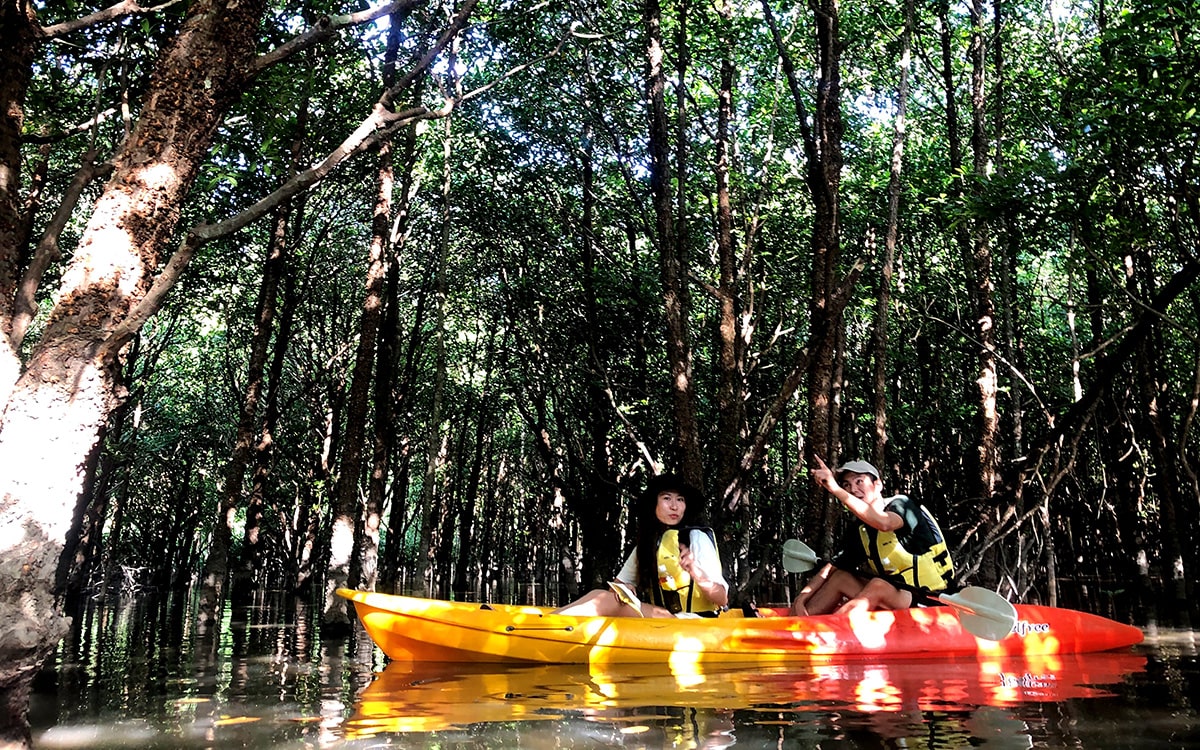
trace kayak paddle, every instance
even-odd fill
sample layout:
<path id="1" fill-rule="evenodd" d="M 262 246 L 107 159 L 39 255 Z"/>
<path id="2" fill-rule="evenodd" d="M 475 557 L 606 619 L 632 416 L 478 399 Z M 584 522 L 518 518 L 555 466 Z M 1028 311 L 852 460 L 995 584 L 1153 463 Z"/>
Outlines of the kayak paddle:
<path id="1" fill-rule="evenodd" d="M 963 628 L 973 635 L 988 640 L 999 641 L 1011 632 L 1017 620 L 1017 613 L 1012 604 L 998 594 L 982 587 L 968 586 L 953 594 L 937 594 L 921 591 L 917 593 L 951 607 L 958 616 Z M 809 571 L 824 563 L 809 546 L 796 539 L 788 539 L 783 546 L 783 566 L 788 573 L 801 573 Z"/>

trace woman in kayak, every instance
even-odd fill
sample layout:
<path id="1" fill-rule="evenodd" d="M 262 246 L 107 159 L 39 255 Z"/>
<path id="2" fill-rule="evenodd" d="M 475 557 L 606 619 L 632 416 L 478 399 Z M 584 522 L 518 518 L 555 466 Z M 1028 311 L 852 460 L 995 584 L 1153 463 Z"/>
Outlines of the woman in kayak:
<path id="1" fill-rule="evenodd" d="M 610 588 L 593 590 L 577 600 L 556 610 L 558 614 L 581 615 L 666 617 L 694 615 L 713 616 L 728 603 L 728 589 L 711 530 L 703 526 L 703 500 L 698 490 L 671 473 L 652 477 L 646 489 L 635 501 L 636 545 Z M 635 591 L 637 598 L 628 595 Z"/>
<path id="2" fill-rule="evenodd" d="M 915 592 L 939 592 L 946 589 L 953 577 L 953 564 L 943 536 L 936 522 L 924 507 L 903 494 L 885 498 L 878 470 L 866 461 L 849 461 L 833 473 L 818 456 L 818 467 L 812 474 L 814 480 L 836 498 L 861 521 L 850 533 L 840 553 L 810 580 L 793 602 L 792 615 L 810 615 L 859 611 L 903 609 L 912 606 Z"/>

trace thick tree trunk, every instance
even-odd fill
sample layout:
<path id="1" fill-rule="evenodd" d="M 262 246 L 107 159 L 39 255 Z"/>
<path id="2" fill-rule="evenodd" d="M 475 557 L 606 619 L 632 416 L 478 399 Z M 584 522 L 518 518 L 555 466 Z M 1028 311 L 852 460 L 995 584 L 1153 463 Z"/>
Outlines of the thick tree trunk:
<path id="1" fill-rule="evenodd" d="M 65 599 L 65 611 L 69 613 L 74 611 L 84 570 L 91 567 L 84 554 L 91 551 L 88 538 L 99 535 L 108 498 L 96 492 L 104 489 L 104 483 L 98 481 L 98 472 L 104 450 L 105 437 L 109 430 L 109 425 L 105 426 L 88 456 L 83 469 L 84 477 L 82 491 L 77 501 L 71 525 L 64 541 L 64 547 L 56 576 L 55 593 Z M 113 415 L 117 417 L 120 410 L 115 410 Z"/>
<path id="2" fill-rule="evenodd" d="M 430 574 L 432 538 L 435 533 L 434 492 L 442 445 L 442 410 L 447 364 L 445 340 L 446 317 L 445 313 L 446 291 L 446 266 L 449 248 L 451 214 L 450 210 L 452 171 L 451 167 L 452 145 L 452 119 L 446 118 L 444 134 L 444 168 L 442 192 L 442 224 L 435 273 L 434 294 L 435 316 L 435 370 L 431 409 L 426 439 L 427 445 L 426 457 L 419 508 L 418 548 L 414 588 L 431 591 L 433 583 Z"/>
<path id="3" fill-rule="evenodd" d="M 963 545 L 976 533 L 984 540 L 1000 520 L 990 500 L 995 477 L 995 434 L 996 412 L 995 399 L 994 312 L 991 294 L 991 267 L 986 224 L 981 221 L 974 226 L 974 237 L 963 222 L 954 231 L 955 240 L 970 275 L 971 285 L 969 290 L 976 327 L 974 331 L 978 348 L 977 398 L 975 404 L 978 424 L 975 461 L 971 462 L 970 492 L 978 510 L 974 530 L 964 537 Z M 948 1 L 940 0 L 937 5 L 942 83 L 946 106 L 945 116 L 948 147 L 948 170 L 951 177 L 950 195 L 952 200 L 961 203 L 965 194 L 960 176 L 965 172 L 954 68 L 956 34 L 951 25 Z M 984 52 L 980 21 L 978 16 L 972 26 L 970 56 L 971 66 L 973 168 L 981 180 L 986 169 L 986 139 L 983 131 L 984 81 Z M 980 582 L 995 582 L 994 552 L 989 551 L 981 560 L 986 565 Z M 974 10 L 982 13 L 981 3 L 976 0 Z M 986 326 L 986 338 L 978 338 Z"/>
<path id="4" fill-rule="evenodd" d="M 475 555 L 474 528 L 481 480 L 484 449 L 487 443 L 486 432 L 492 420 L 488 404 L 490 395 L 486 383 L 479 397 L 478 411 L 476 415 L 472 442 L 473 450 L 471 461 L 467 464 L 460 455 L 460 460 L 466 467 L 462 499 L 458 512 L 458 553 L 454 561 L 452 589 L 457 599 L 466 600 L 477 594 L 472 585 L 475 579 L 471 574 Z M 494 347 L 494 339 L 489 344 L 489 348 Z M 487 379 L 490 380 L 490 361 Z"/>
<path id="5" fill-rule="evenodd" d="M 998 453 L 999 418 L 997 407 L 998 381 L 996 350 L 996 319 L 990 225 L 985 217 L 976 217 L 973 222 L 971 254 L 966 261 L 972 275 L 971 294 L 974 309 L 975 335 L 978 347 L 977 454 L 977 474 L 973 477 L 980 509 L 986 518 L 984 528 L 988 529 L 998 524 L 1000 511 L 993 502 L 999 468 Z M 984 0 L 973 0 L 971 37 L 969 54 L 971 65 L 972 134 L 971 143 L 975 191 L 979 190 L 988 177 L 989 150 L 986 128 L 987 94 L 985 87 L 986 60 L 983 22 Z M 988 585 L 996 581 L 999 574 L 995 557 L 995 548 L 990 546 L 980 570 L 983 582 Z"/>
<path id="6" fill-rule="evenodd" d="M 1196 509 L 1200 507 L 1200 477 L 1193 462 L 1189 457 L 1187 448 L 1195 427 L 1197 415 L 1200 411 L 1200 345 L 1193 351 L 1193 375 L 1190 396 L 1184 409 L 1174 448 L 1178 454 L 1180 483 L 1179 492 L 1183 506 L 1191 509 L 1189 521 L 1193 530 L 1200 528 L 1200 518 L 1196 517 Z M 1195 598 L 1195 572 L 1200 564 L 1193 549 L 1190 571 L 1192 575 L 1189 585 L 1189 599 L 1194 602 Z M 1191 295 L 1192 311 L 1200 311 L 1200 291 L 1193 290 Z M 1141 550 L 1134 549 L 1127 556 L 1127 561 L 1135 561 L 1139 560 Z M 1144 566 L 1137 566 L 1144 570 Z"/>
<path id="7" fill-rule="evenodd" d="M 431 542 L 433 552 L 432 579 L 431 595 L 437 598 L 451 598 L 453 567 L 453 551 L 456 525 L 461 509 L 460 488 L 449 478 L 455 473 L 453 467 L 458 466 L 461 458 L 459 451 L 463 443 L 454 441 L 453 431 L 459 424 L 455 421 L 449 421 L 447 429 L 446 459 L 445 463 L 447 476 L 442 491 L 436 495 L 435 514 L 436 518 L 434 538 Z"/>
<path id="8" fill-rule="evenodd" d="M 302 492 L 293 527 L 297 540 L 294 549 L 295 590 L 305 595 L 310 594 L 312 586 L 320 584 L 329 556 L 328 547 L 329 537 L 320 513 L 312 511 L 327 502 L 327 487 L 332 486 L 333 460 L 338 451 L 338 441 L 344 416 L 343 383 L 336 379 L 327 384 L 327 406 L 323 412 L 312 416 L 313 422 L 311 429 L 324 436 L 320 447 L 313 458 L 309 477 Z"/>
<path id="9" fill-rule="evenodd" d="M 151 582 L 152 595 L 161 603 L 165 603 L 169 596 L 172 582 L 187 558 L 187 548 L 191 542 L 191 535 L 182 533 L 195 514 L 192 499 L 190 482 L 194 468 L 195 456 L 191 454 L 184 454 L 178 464 L 175 480 L 175 490 L 173 496 L 165 505 L 163 522 L 157 537 L 163 540 L 163 544 L 155 549 L 157 563 L 153 567 Z"/>
<path id="10" fill-rule="evenodd" d="M 365 521 L 367 527 L 355 556 L 361 566 L 358 578 L 360 587 L 375 592 L 379 583 L 382 559 L 379 530 L 387 500 L 388 486 L 398 433 L 394 418 L 394 392 L 397 384 L 395 355 L 399 326 L 399 312 L 397 259 L 393 256 L 389 262 L 384 301 L 385 308 L 381 324 L 377 349 L 376 378 L 373 398 L 375 413 L 371 470 L 368 480 Z"/>
<path id="11" fill-rule="evenodd" d="M 838 384 L 836 376 L 839 334 L 843 303 L 838 300 L 838 271 L 840 260 L 840 220 L 838 200 L 843 159 L 841 141 L 843 127 L 840 106 L 840 60 L 841 44 L 837 3 L 828 0 L 813 3 L 819 75 L 815 96 L 813 146 L 807 167 L 809 188 L 814 204 L 814 226 L 811 240 L 810 305 L 813 357 L 808 388 L 809 423 L 809 450 L 835 461 L 840 439 L 836 429 L 838 404 L 833 397 Z M 822 547 L 826 548 L 833 532 L 826 522 L 832 500 L 825 496 L 822 503 L 809 503 L 806 520 L 810 527 L 824 529 Z"/>
<path id="12" fill-rule="evenodd" d="M 388 517 L 386 542 L 380 553 L 378 585 L 382 591 L 393 592 L 400 581 L 407 513 L 409 509 L 408 494 L 411 465 L 411 441 L 402 438 L 396 427 L 394 418 L 389 416 L 387 423 L 377 426 L 376 445 L 376 459 L 372 477 L 379 485 L 376 490 L 382 496 L 390 473 L 392 492 Z M 379 383 L 377 398 L 377 414 L 401 414 L 407 401 L 407 393 L 415 376 L 415 352 L 424 318 L 423 312 L 426 295 L 422 294 L 418 301 L 416 318 L 409 343 L 410 357 L 399 380 L 391 374 L 392 366 L 380 364 L 380 376 L 387 381 L 386 394 L 383 382 Z M 398 292 L 398 271 L 394 264 L 390 274 L 389 287 L 389 318 L 396 317 L 395 308 L 399 305 Z M 397 339 L 399 322 L 396 318 L 385 325 L 386 329 L 397 329 L 387 334 L 390 338 Z M 380 401 L 387 399 L 388 405 L 380 412 Z M 394 347 L 382 347 L 390 352 Z"/>
<path id="13" fill-rule="evenodd" d="M 807 375 L 809 412 L 806 451 L 820 453 L 832 460 L 836 432 L 833 396 L 838 336 L 836 330 L 862 265 L 858 262 L 843 276 L 840 288 L 835 282 L 840 249 L 840 227 L 838 199 L 842 161 L 841 137 L 843 128 L 840 107 L 840 39 L 836 2 L 822 2 L 813 5 L 817 33 L 818 75 L 815 113 L 810 117 L 795 66 L 767 0 L 761 2 L 791 95 L 805 155 L 805 178 L 814 206 L 814 228 L 810 243 L 812 257 L 811 276 L 810 327 L 808 343 L 796 352 L 780 387 L 754 431 L 750 444 L 743 454 L 736 483 L 742 488 L 764 457 L 776 425 Z M 810 503 L 806 508 L 806 522 L 819 529 L 826 514 L 820 503 Z M 743 490 L 736 487 L 726 491 L 734 496 Z"/>
<path id="14" fill-rule="evenodd" d="M 0 412 L 20 374 L 21 366 L 17 345 L 11 338 L 17 290 L 23 270 L 22 255 L 28 240 L 28 225 L 21 208 L 21 151 L 25 101 L 32 74 L 32 64 L 37 47 L 37 24 L 33 2 L 26 0 L 0 0 L 0 126 Z"/>
<path id="15" fill-rule="evenodd" d="M 672 213 L 670 162 L 665 95 L 664 53 L 660 3 L 656 0 L 645 0 L 643 16 L 647 37 L 647 56 L 646 77 L 649 124 L 649 148 L 652 198 L 656 219 L 654 238 L 658 249 L 666 324 L 666 345 L 675 428 L 675 443 L 678 465 L 675 469 L 696 486 L 704 487 L 704 476 L 695 406 L 695 388 L 693 379 L 690 341 L 687 324 L 689 306 L 686 255 L 677 238 Z"/>
<path id="16" fill-rule="evenodd" d="M 356 531 L 364 528 L 361 523 L 360 480 L 363 469 L 378 334 L 382 318 L 387 272 L 394 178 L 391 145 L 386 143 L 381 146 L 376 181 L 376 194 L 363 303 L 356 355 L 348 401 L 348 415 L 333 515 L 329 564 L 326 577 L 322 624 L 325 629 L 343 629 L 349 626 L 349 603 L 336 595 L 336 589 L 345 586 L 356 587 L 359 582 L 351 579 L 352 559 L 357 544 Z M 377 549 L 379 515 L 376 511 L 373 522 L 375 543 Z"/>
<path id="17" fill-rule="evenodd" d="M 378 590 L 388 593 L 398 593 L 402 577 L 403 544 L 408 526 L 406 515 L 408 507 L 408 491 L 412 462 L 408 442 L 402 442 L 399 446 L 395 457 L 394 488 L 388 518 L 386 542 L 381 554 L 380 576 Z"/>
<path id="18" fill-rule="evenodd" d="M 58 300 L 19 380 L 7 402 L 0 439 L 0 465 L 8 467 L 0 479 L 0 608 L 0 704 L 20 704 L 31 676 L 66 631 L 67 624 L 52 593 L 55 571 L 74 505 L 82 486 L 82 468 L 111 411 L 121 402 L 119 353 L 133 332 L 118 327 L 133 307 L 141 302 L 160 267 L 162 251 L 176 229 L 181 204 L 207 154 L 211 139 L 225 112 L 246 85 L 263 4 L 258 0 L 231 2 L 201 0 L 192 5 L 178 35 L 164 51 L 152 76 L 140 119 L 115 161 L 115 172 L 97 202 L 72 261 L 63 276 Z"/>
<path id="19" fill-rule="evenodd" d="M 893 139 L 887 192 L 888 208 L 883 255 L 872 342 L 873 360 L 874 442 L 872 454 L 873 462 L 879 468 L 887 465 L 888 422 L 887 393 L 889 322 L 891 291 L 899 229 L 899 213 L 904 149 L 906 140 L 912 29 L 914 16 L 914 0 L 904 0 L 904 24 L 900 41 L 900 61 L 897 91 L 897 107 L 893 129 Z"/>
<path id="20" fill-rule="evenodd" d="M 290 344 L 298 300 L 293 275 L 285 268 L 279 326 L 275 334 L 270 365 L 266 381 L 266 393 L 264 410 L 253 453 L 253 461 L 240 564 L 240 576 L 249 584 L 269 585 L 263 576 L 265 544 L 263 537 L 263 523 L 267 507 L 267 487 L 274 463 L 274 436 L 280 416 L 279 394 L 287 352 Z M 284 551 L 280 549 L 276 552 L 282 558 Z"/>
<path id="21" fill-rule="evenodd" d="M 738 297 L 738 268 L 737 249 L 733 234 L 733 212 L 730 191 L 730 124 L 733 117 L 733 87 L 736 70 L 733 63 L 734 43 L 732 24 L 732 7 L 726 2 L 720 10 L 721 67 L 718 100 L 715 175 L 716 197 L 716 243 L 719 267 L 719 279 L 716 291 L 719 310 L 717 318 L 717 368 L 718 374 L 716 455 L 717 463 L 717 486 L 727 502 L 730 498 L 725 493 L 738 469 L 744 433 L 744 368 Z M 737 502 L 734 507 L 741 508 L 744 504 Z"/>
<path id="22" fill-rule="evenodd" d="M 299 243 L 303 230 L 307 193 L 290 200 L 279 208 L 275 218 L 272 243 L 280 259 L 274 266 L 269 263 L 263 274 L 274 273 L 280 277 L 275 281 L 279 322 L 274 335 L 268 370 L 266 374 L 264 403 L 253 448 L 250 485 L 246 503 L 246 516 L 240 561 L 235 579 L 250 588 L 269 584 L 263 577 L 264 549 L 263 522 L 267 505 L 267 483 L 274 464 L 274 435 L 280 416 L 279 401 L 287 352 L 290 344 L 298 302 L 295 277 L 289 257 Z M 309 102 L 306 97 L 299 103 L 296 122 L 296 132 L 291 145 L 291 170 L 294 175 L 303 168 L 303 157 L 309 113 Z M 285 551 L 278 549 L 281 563 Z"/>
<path id="23" fill-rule="evenodd" d="M 266 254 L 257 302 L 253 333 L 251 339 L 245 391 L 239 413 L 231 456 L 224 469 L 225 482 L 221 494 L 220 512 L 214 522 L 209 551 L 201 577 L 197 613 L 197 627 L 203 633 L 218 624 L 229 579 L 230 547 L 238 509 L 242 506 L 245 474 L 253 458 L 259 431 L 259 404 L 264 389 L 265 375 L 273 332 L 279 285 L 286 265 L 286 216 L 282 210 L 277 216 Z"/>
<path id="24" fill-rule="evenodd" d="M 730 129 L 734 116 L 734 83 L 737 71 L 734 61 L 736 42 L 732 5 L 726 1 L 719 6 L 717 24 L 721 58 L 717 105 L 716 155 L 714 167 L 716 195 L 716 243 L 719 273 L 715 292 L 718 309 L 716 320 L 717 373 L 716 478 L 715 496 L 721 500 L 711 510 L 715 527 L 742 530 L 739 539 L 729 535 L 723 537 L 727 579 L 734 583 L 735 593 L 745 588 L 749 582 L 750 566 L 738 564 L 749 557 L 749 533 L 752 525 L 746 522 L 750 509 L 744 483 L 737 482 L 746 432 L 745 405 L 747 399 L 745 379 L 745 341 L 743 337 L 739 271 L 738 245 L 734 237 L 733 201 L 730 184 L 732 153 Z"/>
<path id="25" fill-rule="evenodd" d="M 605 384 L 607 364 L 605 349 L 599 344 L 602 328 L 597 288 L 597 251 L 595 237 L 595 173 L 591 126 L 585 123 L 582 136 L 581 167 L 583 186 L 580 240 L 582 251 L 582 275 L 589 371 L 587 388 L 589 452 L 582 491 L 577 510 L 581 528 L 582 565 L 578 581 L 590 590 L 602 586 L 619 566 L 620 536 L 619 522 L 621 510 L 609 436 L 614 421 L 613 410 Z M 570 576 L 566 588 L 572 600 L 578 595 L 575 576 Z"/>
<path id="26" fill-rule="evenodd" d="M 1020 371 L 1024 369 L 1021 318 L 1018 298 L 1020 253 L 1023 241 L 1018 218 L 1010 208 L 1003 215 L 1001 230 L 1006 239 L 999 268 L 999 281 L 1002 316 L 1002 340 L 1006 359 Z M 997 176 L 1007 171 L 1004 147 L 1008 140 L 1006 112 L 1015 104 L 1010 99 L 1006 76 L 1006 60 L 1003 31 L 1005 17 L 1001 0 L 996 0 L 993 21 L 992 45 L 994 49 L 996 83 L 995 87 L 992 143 Z M 1010 408 L 1005 412 L 1012 427 L 1008 431 L 1008 455 L 1015 463 L 1025 455 L 1023 440 L 1023 389 L 1011 388 L 1009 394 Z"/>
<path id="27" fill-rule="evenodd" d="M 498 530 L 504 525 L 498 509 L 505 506 L 505 499 L 501 494 L 500 482 L 498 476 L 502 462 L 494 460 L 495 442 L 489 445 L 488 461 L 489 471 L 482 506 L 481 524 L 477 535 L 479 540 L 479 563 L 481 574 L 481 596 L 484 601 L 495 601 L 501 592 L 501 574 L 498 559 L 503 560 L 503 555 L 497 554 L 502 548 Z"/>
<path id="28" fill-rule="evenodd" d="M 340 513 L 353 511 L 353 545 L 347 578 L 340 562 L 331 561 L 329 573 L 334 582 L 326 584 L 326 626 L 348 613 L 349 603 L 330 601 L 336 586 L 343 585 L 370 591 L 375 590 L 378 574 L 379 545 L 390 438 L 390 389 L 392 385 L 391 334 L 385 331 L 380 339 L 386 316 L 395 312 L 388 296 L 390 270 L 394 262 L 392 224 L 394 183 L 394 147 L 391 138 L 380 144 L 378 168 L 376 174 L 376 202 L 372 222 L 366 300 L 361 321 L 358 353 L 351 393 L 351 432 L 348 436 L 339 487 L 338 506 L 335 510 L 335 535 L 340 527 Z M 395 83 L 395 67 L 403 17 L 397 12 L 390 19 L 383 71 L 383 89 L 388 91 Z M 377 412 L 371 443 L 371 468 L 364 507 L 358 509 L 359 481 L 367 441 L 366 420 L 371 400 L 383 412 Z M 372 388 L 372 365 L 376 362 L 379 368 Z M 341 610 L 335 614 L 331 608 L 339 606 Z"/>
<path id="29" fill-rule="evenodd" d="M 375 396 L 376 419 L 373 464 L 368 491 L 368 505 L 384 508 L 389 476 L 394 472 L 386 546 L 378 551 L 377 576 L 370 584 L 373 591 L 379 585 L 385 593 L 394 591 L 398 580 L 404 532 L 410 462 L 409 443 L 400 439 L 401 434 L 394 415 L 403 414 L 418 366 L 420 341 L 428 295 L 423 286 L 416 302 L 416 309 L 402 368 L 400 364 L 400 255 L 405 249 L 410 228 L 409 211 L 414 182 L 417 136 L 416 127 L 408 127 L 400 138 L 402 163 L 399 195 L 396 207 L 396 224 L 390 243 L 391 251 L 385 295 L 385 309 L 380 331 Z"/>
<path id="30" fill-rule="evenodd" d="M 1193 600 L 1195 570 L 1200 569 L 1200 554 L 1189 540 L 1195 539 L 1198 530 L 1195 497 L 1181 468 L 1180 449 L 1175 433 L 1176 418 L 1171 412 L 1173 400 L 1167 396 L 1172 386 L 1163 375 L 1160 363 L 1169 358 L 1167 350 L 1175 345 L 1164 342 L 1161 322 L 1156 320 L 1149 327 L 1148 334 L 1139 338 L 1135 345 L 1132 388 L 1137 405 L 1134 427 L 1137 442 L 1146 446 L 1154 468 L 1151 481 L 1159 507 L 1160 521 L 1158 525 L 1163 562 L 1163 579 L 1168 588 L 1164 593 L 1174 600 L 1173 608 L 1187 617 L 1200 609 Z M 1129 252 L 1127 290 L 1135 299 L 1149 299 L 1158 293 L 1154 260 L 1144 248 L 1139 247 Z M 1141 200 L 1131 195 L 1130 214 L 1139 222 L 1149 223 Z M 1188 241 L 1178 237 L 1180 246 Z"/>
<path id="31" fill-rule="evenodd" d="M 382 557 L 381 579 L 382 591 L 395 592 L 402 581 L 402 564 L 404 560 L 404 547 L 409 521 L 409 487 L 413 466 L 412 440 L 404 437 L 396 448 L 393 488 L 388 524 L 388 534 Z M 395 390 L 396 402 L 391 408 L 394 414 L 405 414 L 416 378 L 421 358 L 423 335 L 428 305 L 432 292 L 426 279 L 421 283 L 412 324 L 408 335 L 401 378 Z M 410 191 L 413 165 L 410 159 L 405 168 L 405 197 Z M 399 281 L 393 278 L 393 287 L 389 293 L 392 305 L 398 304 L 396 285 Z M 402 226 L 407 212 L 407 201 L 401 213 Z M 436 269 L 428 269 L 427 273 L 434 274 Z"/>
<path id="32" fill-rule="evenodd" d="M 398 327 L 398 300 L 396 296 L 396 258 L 390 257 L 383 303 L 385 307 L 381 321 L 377 350 L 375 385 L 373 391 L 375 418 L 373 426 L 371 464 L 362 519 L 363 532 L 356 535 L 356 547 L 351 578 L 361 590 L 376 591 L 379 580 L 381 544 L 380 532 L 386 501 L 391 461 L 397 438 L 397 431 L 394 423 L 393 394 L 396 385 L 395 364 L 395 344 Z"/>
<path id="33" fill-rule="evenodd" d="M 478 395 L 473 397 L 462 420 L 464 445 L 459 452 L 459 464 L 462 469 L 459 484 L 463 488 L 458 511 L 458 542 L 451 587 L 457 598 L 463 599 L 480 594 L 473 585 L 479 579 L 471 573 L 477 563 L 475 538 L 477 533 L 475 524 L 479 509 L 479 497 L 484 469 L 485 450 L 490 442 L 488 436 L 495 426 L 493 411 L 494 400 L 492 391 L 493 369 L 497 347 L 497 331 L 489 332 L 482 368 L 483 381 Z M 471 449 L 471 458 L 468 463 L 464 452 Z M 473 431 L 468 429 L 473 420 Z"/>
<path id="34" fill-rule="evenodd" d="M 379 342 L 388 307 L 388 279 L 391 263 L 391 198 L 395 183 L 395 171 L 392 167 L 392 144 L 386 143 L 380 146 L 377 185 L 376 212 L 371 224 L 371 264 L 374 269 L 378 260 L 379 277 L 373 287 L 376 292 L 376 309 L 371 312 L 374 328 L 371 342 Z M 350 586 L 373 592 L 379 573 L 379 527 L 383 520 L 383 474 L 375 474 L 381 457 L 372 449 L 372 473 L 367 479 L 366 503 L 359 517 L 354 536 L 354 557 L 350 563 Z M 390 367 L 390 359 L 384 354 L 392 349 L 379 343 L 374 358 L 380 366 Z M 374 402 L 379 403 L 379 395 L 390 396 L 391 374 L 386 376 L 387 390 L 378 382 L 372 391 Z M 373 433 L 372 446 L 383 445 L 378 425 Z M 384 415 L 376 414 L 376 422 L 383 421 Z M 384 365 L 384 359 L 389 359 L 388 365 Z"/>
<path id="35" fill-rule="evenodd" d="M 1147 446 L 1155 468 L 1152 481 L 1160 512 L 1159 535 L 1163 561 L 1164 582 L 1167 586 L 1163 600 L 1173 600 L 1173 610 L 1187 615 L 1198 608 L 1192 603 L 1191 571 L 1196 570 L 1197 556 L 1194 545 L 1184 541 L 1195 538 L 1195 513 L 1188 510 L 1194 507 L 1194 496 L 1187 492 L 1188 484 L 1181 475 L 1170 415 L 1165 413 L 1167 385 L 1162 382 L 1157 364 L 1164 356 L 1157 326 L 1152 335 L 1143 340 L 1136 361 L 1139 415 L 1139 433 Z M 1183 625 L 1188 627 L 1189 621 L 1184 619 Z"/>

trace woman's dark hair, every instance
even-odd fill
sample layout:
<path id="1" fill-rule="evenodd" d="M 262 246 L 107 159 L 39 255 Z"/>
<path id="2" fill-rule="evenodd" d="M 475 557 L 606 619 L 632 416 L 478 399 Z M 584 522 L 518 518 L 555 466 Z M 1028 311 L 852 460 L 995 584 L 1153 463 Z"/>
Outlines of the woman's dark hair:
<path id="1" fill-rule="evenodd" d="M 633 516 L 636 526 L 636 541 L 639 595 L 650 601 L 655 601 L 650 595 L 656 590 L 658 577 L 657 562 L 657 550 L 662 533 L 669 528 L 659 521 L 656 514 L 658 496 L 663 492 L 672 491 L 682 495 L 686 502 L 683 518 L 675 528 L 682 530 L 705 525 L 705 504 L 702 492 L 675 474 L 663 474 L 650 478 L 646 488 L 635 501 Z"/>

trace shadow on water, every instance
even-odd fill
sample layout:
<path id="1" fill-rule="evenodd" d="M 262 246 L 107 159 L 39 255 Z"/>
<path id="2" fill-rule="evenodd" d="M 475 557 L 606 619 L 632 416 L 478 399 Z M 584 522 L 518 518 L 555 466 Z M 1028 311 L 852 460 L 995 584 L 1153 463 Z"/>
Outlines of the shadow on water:
<path id="1" fill-rule="evenodd" d="M 282 595 L 261 597 L 227 616 L 215 636 L 196 633 L 187 603 L 138 600 L 93 604 L 76 615 L 75 627 L 41 675 L 30 708 L 36 745 L 43 748 L 409 747 L 466 748 L 746 747 L 896 748 L 1039 747 L 1108 748 L 1200 747 L 1200 650 L 1190 631 L 1148 631 L 1147 642 L 1133 651 L 1022 660 L 864 662 L 680 669 L 640 666 L 599 669 L 570 665 L 505 668 L 475 664 L 388 664 L 360 629 L 347 639 L 322 639 L 306 603 Z"/>

